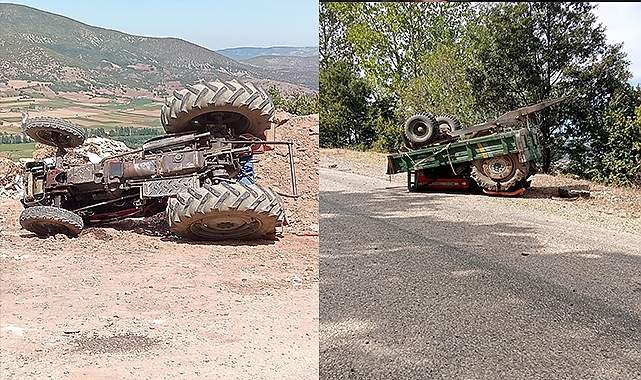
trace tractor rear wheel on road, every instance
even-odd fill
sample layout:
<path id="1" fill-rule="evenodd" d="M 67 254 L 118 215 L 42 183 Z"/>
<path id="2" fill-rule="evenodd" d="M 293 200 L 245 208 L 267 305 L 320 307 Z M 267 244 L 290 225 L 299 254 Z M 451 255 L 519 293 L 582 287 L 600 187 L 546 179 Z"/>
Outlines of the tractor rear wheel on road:
<path id="1" fill-rule="evenodd" d="M 487 190 L 494 191 L 505 191 L 518 184 L 527 178 L 530 166 L 529 162 L 523 163 L 520 162 L 516 153 L 477 160 L 472 162 L 472 166 L 471 177 L 475 180 L 478 185 Z"/>
<path id="2" fill-rule="evenodd" d="M 53 117 L 39 117 L 32 119 L 28 119 L 23 127 L 26 134 L 37 142 L 47 145 L 54 146 L 61 146 L 64 148 L 74 148 L 82 145 L 86 137 L 86 135 L 83 128 L 70 121 Z"/>
<path id="3" fill-rule="evenodd" d="M 19 220 L 22 227 L 27 230 L 41 236 L 50 236 L 58 234 L 63 234 L 74 237 L 80 234 L 84 226 L 82 218 L 78 215 L 70 211 L 58 207 L 46 206 L 36 206 L 23 209 Z"/>
<path id="4" fill-rule="evenodd" d="M 438 137 L 439 134 L 438 123 L 433 115 L 426 113 L 424 114 L 417 114 L 412 116 L 405 122 L 403 131 L 407 139 L 414 149 L 419 148 L 428 144 Z"/>
<path id="5" fill-rule="evenodd" d="M 230 81 L 217 81 L 201 84 L 189 85 L 184 89 L 173 93 L 173 97 L 167 100 L 161 111 L 161 123 L 167 133 L 178 133 L 190 131 L 206 130 L 206 125 L 219 124 L 232 128 L 234 137 L 249 133 L 265 140 L 265 131 L 271 127 L 271 121 L 275 111 L 273 103 L 269 95 L 263 90 L 250 83 L 244 83 L 237 80 Z"/>
<path id="6" fill-rule="evenodd" d="M 205 185 L 201 188 L 190 188 L 178 193 L 175 198 L 170 198 L 167 207 L 167 213 L 170 230 L 177 235 L 195 240 L 208 240 L 273 238 L 277 227 L 282 225 L 284 217 L 283 201 L 273 190 L 254 184 L 232 183 L 222 182 L 215 185 Z"/>

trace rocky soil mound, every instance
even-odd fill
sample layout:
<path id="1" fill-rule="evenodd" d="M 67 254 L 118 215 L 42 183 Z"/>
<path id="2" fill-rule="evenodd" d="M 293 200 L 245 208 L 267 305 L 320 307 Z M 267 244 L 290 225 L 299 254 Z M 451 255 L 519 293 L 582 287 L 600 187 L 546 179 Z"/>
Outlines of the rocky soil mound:
<path id="1" fill-rule="evenodd" d="M 22 196 L 23 186 L 23 172 L 21 164 L 17 162 L 14 162 L 4 157 L 0 157 L 0 197 L 17 199 Z"/>
<path id="2" fill-rule="evenodd" d="M 82 146 L 72 149 L 67 149 L 67 155 L 65 155 L 65 162 L 70 165 L 81 165 L 89 162 L 98 163 L 104 158 L 123 153 L 131 150 L 125 143 L 107 138 L 99 137 L 92 137 L 86 139 Z M 36 149 L 33 153 L 33 159 L 42 159 L 54 157 L 57 149 L 56 147 L 40 144 L 36 144 Z"/>
<path id="3" fill-rule="evenodd" d="M 290 141 L 294 143 L 293 152 L 298 198 L 284 197 L 287 219 L 289 223 L 288 230 L 298 234 L 311 234 L 318 233 L 319 175 L 319 127 L 318 114 L 303 116 L 298 116 L 279 110 L 275 116 L 276 124 L 283 123 L 275 129 L 276 140 Z M 255 156 L 258 161 L 255 166 L 258 182 L 274 188 L 277 192 L 291 194 L 291 180 L 289 166 L 288 150 L 286 145 L 277 145 L 274 150 L 268 151 L 264 154 Z"/>

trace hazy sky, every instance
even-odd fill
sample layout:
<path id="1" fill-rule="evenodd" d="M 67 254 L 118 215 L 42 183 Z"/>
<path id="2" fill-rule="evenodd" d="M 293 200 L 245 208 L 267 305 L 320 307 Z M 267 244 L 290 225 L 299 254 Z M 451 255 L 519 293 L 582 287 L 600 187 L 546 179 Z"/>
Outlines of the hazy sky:
<path id="1" fill-rule="evenodd" d="M 314 46 L 318 44 L 318 2 L 313 0 L 139 0 L 107 0 L 103 1 L 75 0 L 0 0 L 6 2 L 18 3 L 66 16 L 90 25 L 113 29 L 131 34 L 156 37 L 178 37 L 214 50 L 230 47 L 247 46 L 259 46 L 264 47 L 280 45 L 299 46 Z M 641 18 L 641 2 L 622 3 L 599 3 L 595 13 L 606 28 L 609 43 L 623 42 L 634 78 L 633 84 L 641 84 L 641 28 L 638 23 Z"/>
<path id="2" fill-rule="evenodd" d="M 631 63 L 630 68 L 634 77 L 632 81 L 634 85 L 641 83 L 641 3 L 637 2 L 623 3 L 625 2 L 611 3 L 591 3 L 598 5 L 594 12 L 600 21 L 606 28 L 607 42 L 611 44 L 624 42 L 623 50 L 628 54 L 627 58 Z"/>
<path id="3" fill-rule="evenodd" d="M 158 0 L 18 0 L 11 1 L 0 0 L 0 3 L 13 3 L 27 5 L 38 9 L 65 16 L 90 25 L 116 30 L 130 34 L 155 37 L 177 37 L 214 50 L 231 47 L 248 46 L 268 47 L 273 46 L 318 46 L 318 2 L 307 0 Z"/>

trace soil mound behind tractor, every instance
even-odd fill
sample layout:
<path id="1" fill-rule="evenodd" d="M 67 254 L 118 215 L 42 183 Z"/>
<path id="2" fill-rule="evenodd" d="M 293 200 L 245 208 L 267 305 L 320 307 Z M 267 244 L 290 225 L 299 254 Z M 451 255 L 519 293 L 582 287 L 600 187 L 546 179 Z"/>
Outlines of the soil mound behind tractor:
<path id="1" fill-rule="evenodd" d="M 36 141 L 59 148 L 54 163 L 39 160 L 25 164 L 25 193 L 22 202 L 25 208 L 20 217 L 20 223 L 26 229 L 40 235 L 66 234 L 77 236 L 86 225 L 97 224 L 133 217 L 150 216 L 166 210 L 170 230 L 178 235 L 197 240 L 273 238 L 277 228 L 284 222 L 284 206 L 281 196 L 273 190 L 256 182 L 252 163 L 253 155 L 263 151 L 273 144 L 288 144 L 292 185 L 295 181 L 291 143 L 283 141 L 268 141 L 266 137 L 275 110 L 272 101 L 266 92 L 250 83 L 233 80 L 197 84 L 175 92 L 162 108 L 160 119 L 167 134 L 144 142 L 142 148 L 104 158 L 97 163 L 93 162 L 72 166 L 65 162 L 66 149 L 81 146 L 86 138 L 83 128 L 67 120 L 49 117 L 29 118 L 24 125 L 25 132 Z"/>

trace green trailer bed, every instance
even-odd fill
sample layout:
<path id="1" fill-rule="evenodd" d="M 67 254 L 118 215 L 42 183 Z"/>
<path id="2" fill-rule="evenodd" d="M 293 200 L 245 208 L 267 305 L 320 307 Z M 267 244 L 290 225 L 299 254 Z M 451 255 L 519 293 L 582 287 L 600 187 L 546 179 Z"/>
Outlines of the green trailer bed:
<path id="1" fill-rule="evenodd" d="M 523 163 L 535 160 L 542 156 L 539 131 L 535 129 L 522 128 L 518 130 L 500 133 L 487 136 L 452 142 L 444 144 L 431 146 L 412 151 L 388 155 L 387 174 L 432 169 L 444 166 L 449 166 L 453 167 L 458 164 L 506 155 L 513 153 L 518 155 L 519 162 Z"/>

